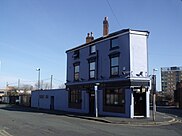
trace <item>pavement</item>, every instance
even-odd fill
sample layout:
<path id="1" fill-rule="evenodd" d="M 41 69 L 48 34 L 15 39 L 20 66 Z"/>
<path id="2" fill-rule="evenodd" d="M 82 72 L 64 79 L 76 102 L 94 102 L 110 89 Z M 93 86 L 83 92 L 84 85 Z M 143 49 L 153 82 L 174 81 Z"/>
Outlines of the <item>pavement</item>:
<path id="1" fill-rule="evenodd" d="M 165 113 L 157 112 L 156 112 L 155 116 L 155 120 L 153 120 L 153 116 L 149 117 L 150 118 L 143 118 L 145 117 L 141 118 L 142 117 L 136 118 L 128 118 L 116 117 L 102 116 L 96 117 L 85 115 L 78 114 L 74 114 L 66 113 L 65 115 L 70 117 L 74 117 L 88 120 L 100 122 L 105 123 L 115 124 L 122 125 L 139 126 L 152 126 L 165 125 L 169 125 L 174 123 L 178 123 L 182 121 L 178 119 Z M 152 111 L 151 110 L 151 114 L 152 116 Z"/>
<path id="2" fill-rule="evenodd" d="M 87 114 L 74 113 L 70 112 L 60 111 L 53 111 L 49 110 L 41 109 L 26 107 L 19 106 L 15 105 L 10 105 L 6 107 L 11 109 L 8 110 L 15 109 L 18 111 L 31 112 L 36 112 L 48 114 L 61 115 L 69 117 L 82 119 L 86 120 L 99 122 L 102 123 L 115 124 L 122 125 L 139 126 L 154 126 L 169 125 L 175 123 L 180 123 L 182 122 L 180 119 L 166 113 L 158 112 L 156 112 L 155 117 L 155 122 L 153 119 L 152 112 L 152 110 L 149 118 L 132 118 L 134 119 L 129 118 L 115 117 L 105 116 L 101 116 L 97 117 L 91 116 Z"/>

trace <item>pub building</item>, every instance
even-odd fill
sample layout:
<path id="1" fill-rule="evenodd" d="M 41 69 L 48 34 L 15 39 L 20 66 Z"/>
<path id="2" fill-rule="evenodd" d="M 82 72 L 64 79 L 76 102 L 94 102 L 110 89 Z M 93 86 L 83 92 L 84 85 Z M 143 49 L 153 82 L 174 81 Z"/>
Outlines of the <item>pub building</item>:
<path id="1" fill-rule="evenodd" d="M 149 91 L 150 81 L 148 69 L 148 41 L 149 31 L 143 31 L 127 29 L 120 30 L 116 32 L 109 33 L 109 26 L 108 19 L 109 18 L 105 17 L 103 23 L 103 36 L 99 38 L 95 39 L 92 32 L 87 34 L 86 43 L 66 51 L 67 55 L 67 71 L 66 90 L 68 93 L 68 108 L 73 110 L 75 112 L 86 113 L 92 115 L 94 115 L 96 111 L 96 106 L 98 106 L 98 115 L 117 116 L 126 117 L 130 118 L 139 117 L 150 117 L 150 108 L 149 99 L 150 89 Z M 98 90 L 95 90 L 94 86 L 97 86 Z"/>

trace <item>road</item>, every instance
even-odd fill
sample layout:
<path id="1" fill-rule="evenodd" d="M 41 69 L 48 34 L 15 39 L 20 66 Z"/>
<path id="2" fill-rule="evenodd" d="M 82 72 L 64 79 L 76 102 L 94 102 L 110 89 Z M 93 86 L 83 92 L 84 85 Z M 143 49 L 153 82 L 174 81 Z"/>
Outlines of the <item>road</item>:
<path id="1" fill-rule="evenodd" d="M 143 135 L 148 136 L 165 136 L 163 135 L 181 136 L 182 134 L 182 124 L 178 123 L 165 126 L 139 126 L 141 127 L 126 125 L 117 125 L 98 122 L 92 121 L 61 115 L 48 114 L 48 113 L 35 112 L 26 108 L 18 107 L 7 107 L 7 105 L 0 105 L 0 136 L 74 136 L 86 136 L 84 135 L 91 136 L 139 136 Z"/>
<path id="2" fill-rule="evenodd" d="M 158 106 L 157 109 L 157 111 L 169 114 L 169 115 L 177 117 L 182 120 L 182 109 L 179 109 L 173 106 Z"/>

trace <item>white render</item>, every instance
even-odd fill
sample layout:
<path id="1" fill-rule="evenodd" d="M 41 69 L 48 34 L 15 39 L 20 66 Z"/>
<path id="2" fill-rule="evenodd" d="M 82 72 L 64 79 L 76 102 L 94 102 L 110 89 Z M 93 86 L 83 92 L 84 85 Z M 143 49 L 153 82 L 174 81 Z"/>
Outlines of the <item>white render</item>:
<path id="1" fill-rule="evenodd" d="M 143 33 L 139 32 L 131 33 L 134 31 L 131 31 L 130 36 L 130 71 L 132 71 L 132 75 L 130 76 L 136 77 L 136 74 L 140 74 L 138 73 L 143 72 L 143 77 L 147 77 L 148 75 L 148 57 L 147 52 L 148 54 L 147 47 L 147 33 L 141 32 Z"/>

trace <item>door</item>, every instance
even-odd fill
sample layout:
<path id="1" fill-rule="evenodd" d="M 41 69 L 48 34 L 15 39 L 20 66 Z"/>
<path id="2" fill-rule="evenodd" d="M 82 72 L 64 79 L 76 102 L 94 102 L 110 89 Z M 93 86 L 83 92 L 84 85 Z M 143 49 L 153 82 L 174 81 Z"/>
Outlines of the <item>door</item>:
<path id="1" fill-rule="evenodd" d="M 89 112 L 91 115 L 95 113 L 95 95 L 94 91 L 91 91 L 89 94 Z"/>
<path id="2" fill-rule="evenodd" d="M 50 110 L 54 110 L 54 96 L 51 96 L 50 103 Z"/>
<path id="3" fill-rule="evenodd" d="M 134 116 L 146 116 L 146 93 L 145 92 L 143 93 L 134 91 L 133 93 L 134 95 Z"/>

